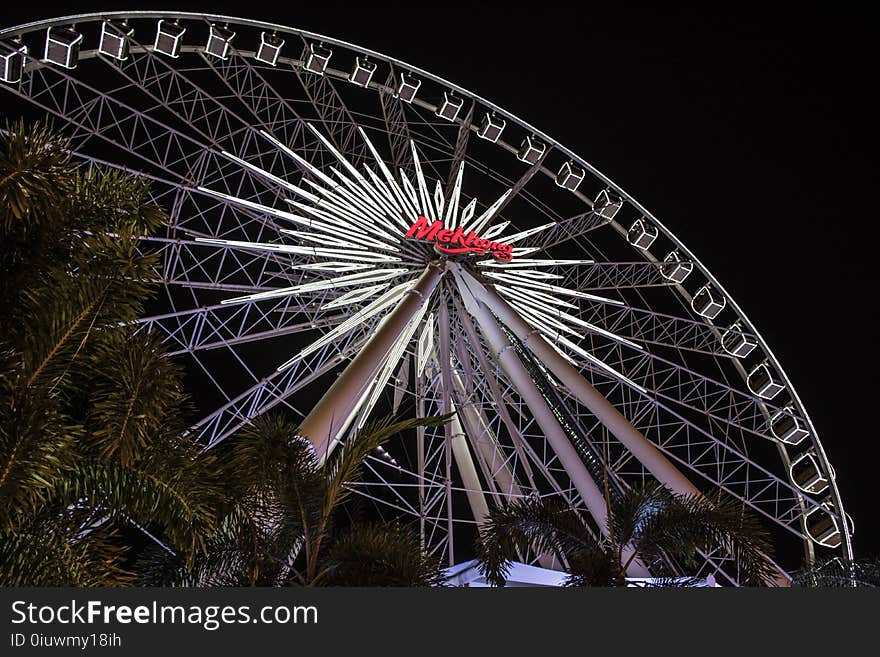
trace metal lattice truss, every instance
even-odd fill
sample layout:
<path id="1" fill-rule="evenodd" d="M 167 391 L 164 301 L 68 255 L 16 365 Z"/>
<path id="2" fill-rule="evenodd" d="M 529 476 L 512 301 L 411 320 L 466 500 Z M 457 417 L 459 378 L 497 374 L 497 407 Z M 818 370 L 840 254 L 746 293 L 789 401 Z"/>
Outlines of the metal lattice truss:
<path id="1" fill-rule="evenodd" d="M 200 384 L 198 399 L 210 411 L 190 429 L 208 448 L 226 439 L 253 418 L 278 406 L 303 419 L 303 427 L 318 427 L 327 388 L 347 401 L 320 444 L 329 450 L 378 412 L 426 415 L 455 412 L 453 422 L 403 437 L 369 459 L 369 477 L 353 487 L 385 517 L 412 516 L 427 547 L 460 562 L 490 506 L 518 497 L 557 495 L 590 513 L 601 533 L 604 512 L 591 492 L 606 462 L 614 491 L 653 477 L 682 492 L 723 489 L 766 519 L 783 544 L 850 550 L 851 529 L 816 431 L 780 365 L 748 319 L 704 266 L 649 212 L 585 161 L 502 109 L 424 71 L 336 40 L 278 26 L 200 15 L 143 13 L 59 20 L 0 33 L 1 53 L 28 45 L 19 77 L 7 66 L 2 89 L 62 123 L 83 166 L 116 167 L 150 179 L 153 198 L 170 213 L 166 233 L 141 240 L 141 249 L 161 255 L 156 275 L 164 294 L 137 325 L 159 335 Z M 79 52 L 74 69 L 38 57 L 47 33 L 75 22 L 79 30 L 100 30 L 101 48 Z M 189 30 L 174 57 L 162 51 L 149 28 L 159 17 Z M 268 61 L 262 52 L 238 49 L 247 37 L 271 32 L 284 37 L 286 55 Z M 238 35 L 218 54 L 188 36 L 230 22 Z M 105 48 L 106 18 L 131 22 L 124 58 Z M 335 59 L 378 64 L 383 73 L 363 79 L 327 64 L 331 46 Z M 728 557 L 720 550 L 706 553 L 700 575 L 715 573 L 737 581 Z M 449 242 L 429 231 L 438 221 Z"/>

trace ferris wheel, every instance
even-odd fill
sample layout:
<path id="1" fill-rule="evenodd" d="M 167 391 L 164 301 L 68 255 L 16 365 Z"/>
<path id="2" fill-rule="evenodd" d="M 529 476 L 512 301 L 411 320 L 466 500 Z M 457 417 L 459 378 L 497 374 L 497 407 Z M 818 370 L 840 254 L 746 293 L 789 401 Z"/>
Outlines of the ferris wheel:
<path id="1" fill-rule="evenodd" d="M 175 12 L 110 12 L 52 19 L 0 31 L 0 77 L 6 115 L 38 111 L 56 116 L 83 166 L 110 166 L 148 178 L 155 201 L 170 213 L 166 234 L 142 239 L 142 248 L 161 254 L 161 299 L 137 325 L 157 334 L 199 384 L 199 398 L 207 411 L 190 432 L 211 449 L 260 414 L 281 408 L 301 419 L 300 431 L 325 456 L 374 414 L 425 415 L 456 412 L 448 424 L 401 437 L 370 458 L 367 478 L 351 487 L 384 518 L 408 518 L 418 525 L 424 545 L 456 564 L 469 556 L 474 535 L 492 505 L 520 497 L 556 495 L 590 515 L 597 533 L 605 529 L 603 478 L 608 471 L 612 494 L 651 478 L 682 494 L 722 489 L 767 522 L 781 553 L 852 555 L 852 527 L 815 428 L 778 360 L 734 300 L 687 247 L 636 200 L 572 151 L 490 102 L 421 69 L 333 38 L 253 20 Z M 703 553 L 700 571 L 684 573 L 675 563 L 634 564 L 632 576 L 659 572 L 706 576 L 737 584 L 731 559 L 721 548 Z M 798 564 L 779 561 L 781 572 Z"/>

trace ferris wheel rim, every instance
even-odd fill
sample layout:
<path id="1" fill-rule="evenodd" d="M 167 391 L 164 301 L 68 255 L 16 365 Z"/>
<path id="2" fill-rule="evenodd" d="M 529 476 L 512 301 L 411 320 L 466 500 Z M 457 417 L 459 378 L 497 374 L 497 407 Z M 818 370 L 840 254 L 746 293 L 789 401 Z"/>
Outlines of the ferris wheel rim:
<path id="1" fill-rule="evenodd" d="M 779 361 L 761 334 L 736 301 L 712 273 L 677 236 L 631 195 L 588 162 L 556 140 L 505 109 L 462 87 L 430 72 L 379 52 L 336 38 L 283 25 L 244 18 L 195 12 L 151 11 L 114 11 L 110 12 L 95 12 L 41 20 L 0 30 L 0 38 L 15 37 L 53 27 L 114 19 L 175 19 L 226 23 L 281 32 L 341 47 L 371 57 L 427 79 L 456 92 L 511 121 L 545 142 L 600 180 L 657 227 L 721 294 L 744 326 L 757 338 L 759 346 L 766 360 L 780 376 L 794 404 L 810 431 L 810 439 L 820 461 L 830 475 L 833 470 L 808 411 Z M 845 552 L 852 556 L 851 533 L 835 479 L 832 475 L 829 480 L 832 497 L 841 522 L 840 528 Z M 691 294 L 680 284 L 676 284 L 677 293 L 687 301 Z M 787 467 L 790 463 L 784 446 L 778 445 L 783 460 Z M 738 359 L 732 359 L 744 379 L 747 373 Z M 611 219 L 616 231 L 625 235 L 626 228 Z M 580 199 L 592 207 L 591 200 L 577 191 Z M 724 326 L 715 326 L 710 318 L 705 321 L 720 332 Z M 427 109 L 434 109 L 438 106 L 420 100 Z M 94 56 L 96 51 L 84 51 L 83 56 Z M 505 143 L 500 145 L 515 152 L 515 147 Z M 548 169 L 542 169 L 547 176 L 555 175 Z M 657 260 L 647 251 L 641 255 Z"/>

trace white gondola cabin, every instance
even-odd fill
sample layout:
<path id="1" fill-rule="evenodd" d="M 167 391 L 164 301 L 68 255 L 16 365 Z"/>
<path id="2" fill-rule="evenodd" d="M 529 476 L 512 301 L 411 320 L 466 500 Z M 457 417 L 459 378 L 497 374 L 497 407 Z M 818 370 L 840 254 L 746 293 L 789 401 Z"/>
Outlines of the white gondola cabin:
<path id="1" fill-rule="evenodd" d="M 722 296 L 707 283 L 697 291 L 692 298 L 691 305 L 693 310 L 699 315 L 708 319 L 714 319 L 726 307 L 726 299 Z"/>
<path id="2" fill-rule="evenodd" d="M 623 201 L 619 197 L 609 194 L 608 190 L 601 190 L 594 200 L 593 207 L 593 211 L 600 216 L 609 220 L 613 219 L 621 208 Z"/>
<path id="3" fill-rule="evenodd" d="M 675 283 L 683 283 L 692 271 L 694 266 L 692 262 L 683 260 L 678 252 L 674 250 L 666 255 L 660 268 L 661 274 L 665 278 Z"/>
<path id="4" fill-rule="evenodd" d="M 484 118 L 477 132 L 478 136 L 492 142 L 497 142 L 506 126 L 506 122 L 493 114 L 487 113 Z"/>
<path id="5" fill-rule="evenodd" d="M 772 434 L 779 440 L 785 443 L 793 445 L 798 445 L 809 436 L 809 432 L 801 419 L 797 417 L 795 410 L 792 406 L 788 405 L 784 408 L 779 410 L 771 417 L 770 426 Z"/>
<path id="6" fill-rule="evenodd" d="M 570 161 L 564 163 L 557 173 L 556 180 L 557 185 L 570 191 L 575 191 L 583 180 L 585 176 L 585 171 Z"/>
<path id="7" fill-rule="evenodd" d="M 82 40 L 82 35 L 69 27 L 48 28 L 44 56 L 44 60 L 69 69 L 75 68 L 77 64 Z"/>
<path id="8" fill-rule="evenodd" d="M 27 53 L 28 51 L 27 46 L 17 42 L 9 43 L 0 43 L 0 81 L 8 83 L 17 83 L 22 79 Z"/>
<path id="9" fill-rule="evenodd" d="M 408 73 L 401 73 L 400 82 L 397 89 L 397 97 L 404 102 L 411 103 L 414 99 L 417 92 L 421 85 L 421 80 L 419 80 Z"/>
<path id="10" fill-rule="evenodd" d="M 805 514 L 805 523 L 808 535 L 817 543 L 826 547 L 833 548 L 839 547 L 842 542 L 841 522 L 830 500 L 826 500 L 819 506 L 814 507 Z M 854 533 L 854 524 L 851 517 L 846 513 L 845 517 L 850 536 Z"/>
<path id="11" fill-rule="evenodd" d="M 629 243 L 638 248 L 645 250 L 649 248 L 657 238 L 659 234 L 657 227 L 651 224 L 645 218 L 639 218 L 631 226 L 627 234 L 627 239 Z"/>
<path id="12" fill-rule="evenodd" d="M 305 48 L 302 56 L 304 69 L 308 71 L 319 75 L 323 75 L 327 67 L 332 56 L 332 50 L 327 48 L 322 44 L 317 45 L 313 44 L 308 44 Z"/>
<path id="13" fill-rule="evenodd" d="M 222 28 L 212 24 L 210 28 L 208 41 L 206 45 L 205 52 L 209 55 L 222 60 L 227 60 L 229 50 L 232 41 L 235 36 L 235 32 L 226 28 Z"/>
<path id="14" fill-rule="evenodd" d="M 464 104 L 464 100 L 456 96 L 449 92 L 444 92 L 443 97 L 443 101 L 437 110 L 436 115 L 451 122 L 456 120 L 457 117 Z"/>
<path id="15" fill-rule="evenodd" d="M 154 50 L 173 58 L 179 58 L 183 35 L 187 31 L 185 28 L 176 23 L 163 20 L 158 21 L 156 38 L 154 44 Z"/>
<path id="16" fill-rule="evenodd" d="M 791 463 L 790 470 L 791 479 L 795 485 L 803 491 L 814 495 L 823 493 L 829 486 L 829 481 L 823 474 L 814 455 L 810 452 L 806 452 L 797 458 Z"/>
<path id="17" fill-rule="evenodd" d="M 377 68 L 377 64 L 368 60 L 367 58 L 356 57 L 354 69 L 352 71 L 349 78 L 352 83 L 359 86 L 364 87 L 368 86 Z"/>
<path id="18" fill-rule="evenodd" d="M 99 53 L 120 61 L 126 60 L 128 56 L 130 47 L 130 43 L 129 39 L 133 35 L 134 31 L 127 23 L 118 21 L 104 21 L 102 25 L 102 30 L 99 45 Z"/>
<path id="19" fill-rule="evenodd" d="M 742 328 L 741 324 L 738 320 L 723 333 L 721 342 L 724 350 L 729 354 L 738 358 L 744 358 L 750 354 L 758 345 L 757 339 L 752 335 L 745 333 Z"/>
<path id="20" fill-rule="evenodd" d="M 268 34 L 265 32 L 261 32 L 261 38 L 259 47 L 256 55 L 256 59 L 272 66 L 276 66 L 282 47 L 286 41 L 275 34 Z"/>
<path id="21" fill-rule="evenodd" d="M 758 365 L 749 373 L 747 381 L 749 389 L 755 394 L 764 399 L 772 399 L 784 389 L 784 385 L 776 379 L 768 363 L 765 362 Z"/>
<path id="22" fill-rule="evenodd" d="M 546 150 L 546 145 L 530 136 L 526 136 L 521 145 L 516 157 L 521 161 L 531 165 L 537 164 L 543 156 Z"/>

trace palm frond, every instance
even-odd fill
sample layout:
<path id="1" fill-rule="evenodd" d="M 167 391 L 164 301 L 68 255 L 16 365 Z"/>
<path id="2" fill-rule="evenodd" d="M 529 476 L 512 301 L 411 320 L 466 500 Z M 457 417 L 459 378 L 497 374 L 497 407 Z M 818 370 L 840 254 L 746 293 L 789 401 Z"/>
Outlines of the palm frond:
<path id="1" fill-rule="evenodd" d="M 179 472 L 158 473 L 132 467 L 125 467 L 104 462 L 95 461 L 82 463 L 57 484 L 56 493 L 58 497 L 71 503 L 104 510 L 108 517 L 125 522 L 130 520 L 142 526 L 156 524 L 162 527 L 164 536 L 172 547 L 189 558 L 203 551 L 215 519 L 210 499 L 195 494 Z"/>
<path id="2" fill-rule="evenodd" d="M 226 490 L 219 524 L 206 543 L 205 553 L 197 557 L 189 568 L 184 568 L 185 580 L 202 586 L 272 584 L 279 580 L 286 581 L 292 572 L 293 562 L 304 535 L 318 525 L 325 481 L 311 444 L 295 433 L 295 427 L 282 414 L 270 413 L 253 420 L 227 446 L 220 458 Z"/>
<path id="3" fill-rule="evenodd" d="M 0 406 L 0 527 L 9 529 L 16 513 L 33 511 L 46 504 L 52 495 L 56 483 L 75 464 L 75 446 L 83 435 L 83 428 L 64 414 L 56 401 L 48 397 L 44 390 L 35 390 L 31 395 L 20 394 L 20 391 L 3 386 L 1 391 L 3 402 Z"/>
<path id="4" fill-rule="evenodd" d="M 354 439 L 339 445 L 325 466 L 326 494 L 323 516 L 327 517 L 332 511 L 346 500 L 350 493 L 345 483 L 359 480 L 365 460 L 373 450 L 384 444 L 393 436 L 418 427 L 434 427 L 441 426 L 451 418 L 452 414 L 446 415 L 407 419 L 395 422 L 392 416 L 386 416 L 366 423 L 357 433 Z"/>
<path id="5" fill-rule="evenodd" d="M 480 571 L 494 586 L 503 586 L 512 560 L 520 553 L 531 552 L 552 555 L 564 560 L 573 555 L 595 550 L 595 543 L 582 517 L 575 511 L 552 498 L 528 498 L 515 501 L 504 507 L 491 508 L 485 523 L 480 532 L 476 550 Z"/>
<path id="6" fill-rule="evenodd" d="M 319 487 L 320 479 L 317 474 L 319 470 L 319 462 L 310 443 L 296 434 L 296 426 L 280 413 L 268 413 L 253 419 L 242 429 L 231 445 L 232 450 L 229 456 L 229 474 L 236 479 L 243 490 L 252 490 L 256 488 L 264 488 L 279 491 L 288 488 L 292 479 Z"/>
<path id="7" fill-rule="evenodd" d="M 56 219 L 72 186 L 73 174 L 68 151 L 68 141 L 52 130 L 48 121 L 28 125 L 22 120 L 15 123 L 6 123 L 5 130 L 0 131 L 0 227 L 6 234 L 19 227 L 26 235 L 33 225 L 49 218 Z"/>
<path id="8" fill-rule="evenodd" d="M 168 423 L 181 424 L 177 415 L 185 398 L 182 389 L 180 370 L 164 353 L 155 337 L 145 333 L 132 334 L 130 330 L 121 329 L 107 332 L 97 341 L 89 356 L 89 368 L 91 375 L 88 388 L 90 398 L 88 423 L 89 435 L 89 449 L 103 459 L 116 459 L 124 466 L 132 465 L 150 446 L 164 435 Z"/>
<path id="9" fill-rule="evenodd" d="M 816 588 L 875 588 L 880 587 L 880 558 L 866 559 L 851 561 L 835 557 L 829 557 L 818 561 L 793 573 L 792 582 L 793 586 Z"/>
<path id="10" fill-rule="evenodd" d="M 702 579 L 695 577 L 682 577 L 665 576 L 657 577 L 647 582 L 636 584 L 642 588 L 687 588 L 700 587 L 704 585 Z"/>
<path id="11" fill-rule="evenodd" d="M 587 542 L 567 555 L 568 569 L 568 576 L 563 585 L 567 587 L 601 587 L 622 586 L 626 584 L 624 571 L 622 571 L 619 553 L 612 549 L 611 544 L 605 543 Z"/>
<path id="12" fill-rule="evenodd" d="M 446 575 L 439 558 L 428 555 L 421 547 L 418 535 L 408 528 L 394 524 L 385 526 L 371 525 L 356 526 L 337 537 L 328 553 L 323 569 L 326 574 L 318 582 L 324 586 L 390 586 L 429 587 L 441 585 Z"/>
<path id="13" fill-rule="evenodd" d="M 740 581 L 746 585 L 763 586 L 771 584 L 778 573 L 769 558 L 772 554 L 772 545 L 767 531 L 754 515 L 747 512 L 742 503 L 728 496 L 719 494 L 714 501 L 696 493 L 695 495 L 671 495 L 668 502 L 646 517 L 636 534 L 634 543 L 641 555 L 648 560 L 659 558 L 665 553 L 687 565 L 697 565 L 697 550 L 707 551 L 721 546 L 737 565 Z"/>
<path id="14" fill-rule="evenodd" d="M 651 519 L 662 509 L 667 508 L 673 501 L 672 492 L 668 489 L 656 482 L 648 482 L 643 485 L 625 490 L 614 500 L 608 522 L 618 543 L 618 553 L 622 554 L 623 546 L 638 543 L 643 535 L 654 526 L 650 524 Z"/>
<path id="15" fill-rule="evenodd" d="M 111 527 L 98 527 L 86 533 L 81 530 L 80 523 L 65 510 L 45 508 L 33 514 L 16 514 L 14 529 L 0 531 L 0 586 L 70 586 L 74 587 L 125 586 L 133 583 L 134 575 L 120 566 L 127 550 Z"/>

